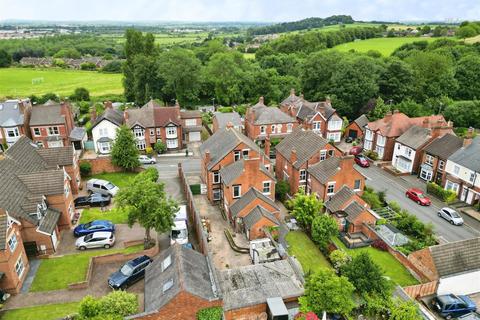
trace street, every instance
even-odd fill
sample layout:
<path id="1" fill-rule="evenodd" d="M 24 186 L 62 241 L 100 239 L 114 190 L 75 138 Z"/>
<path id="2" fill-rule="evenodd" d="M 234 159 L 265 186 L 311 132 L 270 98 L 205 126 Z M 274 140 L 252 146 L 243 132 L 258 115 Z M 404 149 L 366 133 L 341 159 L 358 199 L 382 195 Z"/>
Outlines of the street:
<path id="1" fill-rule="evenodd" d="M 421 206 L 405 197 L 405 193 L 408 188 L 413 187 L 419 188 L 425 190 L 425 184 L 419 182 L 415 185 L 413 185 L 401 177 L 394 177 L 382 169 L 376 166 L 372 166 L 369 168 L 362 168 L 356 165 L 356 169 L 367 177 L 366 185 L 372 188 L 376 191 L 385 191 L 387 200 L 396 202 L 404 209 L 417 216 L 422 221 L 426 223 L 432 223 L 436 234 L 441 242 L 449 242 L 467 239 L 480 236 L 480 222 L 473 219 L 459 212 L 465 222 L 463 226 L 456 226 L 452 225 L 437 215 L 438 210 L 444 206 L 441 201 L 432 196 L 429 196 L 432 201 L 432 205 L 428 207 Z"/>

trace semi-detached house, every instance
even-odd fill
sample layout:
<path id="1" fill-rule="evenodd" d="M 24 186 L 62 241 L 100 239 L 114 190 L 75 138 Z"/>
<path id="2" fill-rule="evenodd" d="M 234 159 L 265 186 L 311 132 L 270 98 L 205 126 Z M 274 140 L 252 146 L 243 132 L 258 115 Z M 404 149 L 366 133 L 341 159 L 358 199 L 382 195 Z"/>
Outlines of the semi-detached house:
<path id="1" fill-rule="evenodd" d="M 29 122 L 30 120 L 32 106 L 29 100 L 9 100 L 0 102 L 0 150 L 4 150 L 4 145 L 9 146 L 13 145 L 20 137 L 25 135 L 30 138 Z"/>

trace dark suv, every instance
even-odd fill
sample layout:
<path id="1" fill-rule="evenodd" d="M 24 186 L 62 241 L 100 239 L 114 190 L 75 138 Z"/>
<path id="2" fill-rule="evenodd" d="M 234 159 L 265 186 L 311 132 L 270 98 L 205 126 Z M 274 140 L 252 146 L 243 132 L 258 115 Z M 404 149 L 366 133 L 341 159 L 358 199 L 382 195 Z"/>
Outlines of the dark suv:
<path id="1" fill-rule="evenodd" d="M 145 269 L 153 260 L 149 257 L 145 255 L 134 259 L 127 262 L 117 271 L 110 275 L 108 282 L 109 286 L 114 289 L 119 289 L 124 290 L 129 286 L 133 284 L 144 277 L 145 273 Z"/>
<path id="2" fill-rule="evenodd" d="M 432 305 L 434 310 L 438 312 L 442 317 L 449 319 L 463 315 L 472 312 L 476 312 L 476 306 L 474 302 L 467 296 L 461 295 L 447 294 L 449 295 L 442 295 L 435 297 L 432 301 Z"/>

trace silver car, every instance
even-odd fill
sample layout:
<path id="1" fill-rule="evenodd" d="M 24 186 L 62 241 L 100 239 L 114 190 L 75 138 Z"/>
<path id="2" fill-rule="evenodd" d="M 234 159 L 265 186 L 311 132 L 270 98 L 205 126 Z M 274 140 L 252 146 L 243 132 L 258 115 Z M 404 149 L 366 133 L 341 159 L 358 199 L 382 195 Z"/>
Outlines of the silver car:
<path id="1" fill-rule="evenodd" d="M 115 235 L 111 232 L 95 232 L 81 237 L 77 239 L 75 244 L 76 248 L 80 250 L 84 250 L 88 248 L 100 248 L 102 247 L 107 249 L 113 246 L 115 242 Z"/>
<path id="2" fill-rule="evenodd" d="M 145 155 L 140 155 L 138 158 L 139 162 L 142 164 L 154 164 L 156 163 L 156 159 L 152 157 L 149 157 Z"/>
<path id="3" fill-rule="evenodd" d="M 462 225 L 464 222 L 462 217 L 454 210 L 450 208 L 446 207 L 444 207 L 437 212 L 438 216 L 443 218 L 448 221 L 453 225 Z"/>

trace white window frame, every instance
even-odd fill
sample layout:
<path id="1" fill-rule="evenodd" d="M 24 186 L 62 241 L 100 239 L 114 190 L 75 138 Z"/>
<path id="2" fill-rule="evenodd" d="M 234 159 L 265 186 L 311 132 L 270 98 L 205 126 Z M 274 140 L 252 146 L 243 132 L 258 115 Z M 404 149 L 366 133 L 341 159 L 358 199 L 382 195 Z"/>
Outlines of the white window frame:
<path id="1" fill-rule="evenodd" d="M 293 124 L 289 123 L 287 125 L 287 133 L 288 133 L 292 132 L 293 128 Z"/>
<path id="2" fill-rule="evenodd" d="M 277 124 L 276 129 L 277 133 L 282 133 L 283 128 L 283 124 Z"/>
<path id="3" fill-rule="evenodd" d="M 263 185 L 262 192 L 264 195 L 270 195 L 271 193 L 271 182 L 270 180 L 268 181 L 263 181 Z"/>
<path id="4" fill-rule="evenodd" d="M 19 279 L 22 276 L 25 269 L 24 263 L 21 254 L 15 264 L 15 271 Z"/>
<path id="5" fill-rule="evenodd" d="M 33 129 L 33 135 L 36 136 L 41 136 L 41 132 L 40 128 L 36 127 L 34 128 Z"/>
<path id="6" fill-rule="evenodd" d="M 260 134 L 266 134 L 266 127 L 262 125 L 261 127 L 260 125 Z"/>
<path id="7" fill-rule="evenodd" d="M 65 197 L 69 197 L 68 196 L 70 192 L 70 189 L 68 184 L 66 184 L 64 188 Z"/>
<path id="8" fill-rule="evenodd" d="M 327 196 L 328 195 L 333 195 L 335 192 L 335 186 L 336 182 L 328 182 L 326 189 Z M 330 188 L 332 188 L 334 189 L 330 191 Z"/>
<path id="9" fill-rule="evenodd" d="M 327 150 L 321 150 L 320 153 L 320 161 L 322 161 L 326 159 L 327 157 Z"/>
<path id="10" fill-rule="evenodd" d="M 110 142 L 99 142 L 98 145 L 98 147 L 101 153 L 109 153 L 111 150 L 111 146 Z"/>
<path id="11" fill-rule="evenodd" d="M 460 171 L 460 167 L 458 165 L 454 165 L 453 172 L 454 174 L 458 176 Z"/>
<path id="12" fill-rule="evenodd" d="M 173 137 L 172 138 L 177 136 L 177 128 L 174 126 L 168 126 L 166 129 L 166 134 L 167 138 L 169 137 Z"/>
<path id="13" fill-rule="evenodd" d="M 272 126 L 271 124 L 271 132 L 272 134 L 275 133 L 276 127 L 277 126 L 273 124 Z"/>
<path id="14" fill-rule="evenodd" d="M 443 172 L 445 168 L 445 161 L 443 160 L 439 160 L 438 163 L 437 170 Z"/>
<path id="15" fill-rule="evenodd" d="M 242 151 L 241 155 L 243 159 L 249 159 L 249 156 L 250 152 L 249 154 L 250 149 L 242 149 Z"/>
<path id="16" fill-rule="evenodd" d="M 149 129 L 150 135 L 150 136 L 154 136 L 155 134 L 155 130 L 152 128 Z"/>
<path id="17" fill-rule="evenodd" d="M 156 134 L 157 136 L 161 136 L 161 128 L 156 128 Z"/>
<path id="18" fill-rule="evenodd" d="M 192 126 L 196 126 L 197 122 L 196 119 L 186 119 L 185 121 L 185 125 L 188 127 Z"/>
<path id="19" fill-rule="evenodd" d="M 17 127 L 13 127 L 15 128 L 7 128 L 6 131 L 6 137 L 9 138 L 16 138 L 20 136 L 20 135 L 19 131 Z M 12 135 L 9 134 L 13 133 L 12 134 Z"/>
<path id="20" fill-rule="evenodd" d="M 433 166 L 434 157 L 428 154 L 426 156 L 425 163 L 431 166 Z"/>
<path id="21" fill-rule="evenodd" d="M 372 141 L 368 140 L 365 140 L 364 143 L 364 149 L 369 150 L 373 149 L 372 148 Z"/>
<path id="22" fill-rule="evenodd" d="M 299 182 L 305 182 L 306 180 L 306 171 L 305 169 L 301 169 L 300 171 L 299 169 Z"/>
<path id="23" fill-rule="evenodd" d="M 476 173 L 474 172 L 470 172 L 469 182 L 472 183 L 476 180 L 475 179 Z"/>
<path id="24" fill-rule="evenodd" d="M 137 140 L 136 144 L 137 148 L 137 149 L 141 150 L 145 150 L 146 148 L 146 144 L 145 140 Z"/>
<path id="25" fill-rule="evenodd" d="M 213 180 L 213 184 L 217 184 L 220 183 L 220 175 L 218 171 L 214 171 L 213 173 L 212 171 Z"/>
<path id="26" fill-rule="evenodd" d="M 312 124 L 312 129 L 314 132 L 318 132 L 321 131 L 321 121 L 314 121 Z"/>
<path id="27" fill-rule="evenodd" d="M 18 240 L 17 240 L 15 232 L 13 232 L 11 237 L 10 237 L 7 242 L 11 253 L 14 253 L 15 249 L 16 249 L 18 244 Z"/>
<path id="28" fill-rule="evenodd" d="M 166 142 L 167 149 L 171 149 L 178 148 L 178 140 L 176 139 L 167 139 Z"/>
<path id="29" fill-rule="evenodd" d="M 59 130 L 58 126 L 50 126 L 52 127 L 48 127 L 48 135 L 51 136 L 58 136 L 59 134 Z"/>
<path id="30" fill-rule="evenodd" d="M 99 134 L 101 137 L 105 137 L 108 136 L 108 128 L 99 128 Z"/>
<path id="31" fill-rule="evenodd" d="M 354 191 L 358 191 L 361 190 L 361 179 L 358 179 L 354 180 Z M 358 187 L 357 189 L 355 185 L 357 184 L 357 183 L 358 181 Z"/>
<path id="32" fill-rule="evenodd" d="M 232 196 L 235 200 L 236 199 L 241 197 L 241 185 L 235 185 L 233 186 L 232 187 Z M 238 193 L 236 196 L 236 190 L 238 191 L 237 194 Z"/>
<path id="33" fill-rule="evenodd" d="M 145 134 L 145 130 L 141 128 L 135 128 L 134 130 L 134 134 L 136 138 L 144 138 Z"/>
<path id="34" fill-rule="evenodd" d="M 218 201 L 221 200 L 221 189 L 213 189 L 213 199 L 214 201 Z"/>

